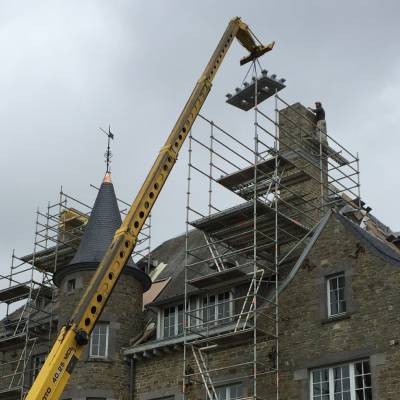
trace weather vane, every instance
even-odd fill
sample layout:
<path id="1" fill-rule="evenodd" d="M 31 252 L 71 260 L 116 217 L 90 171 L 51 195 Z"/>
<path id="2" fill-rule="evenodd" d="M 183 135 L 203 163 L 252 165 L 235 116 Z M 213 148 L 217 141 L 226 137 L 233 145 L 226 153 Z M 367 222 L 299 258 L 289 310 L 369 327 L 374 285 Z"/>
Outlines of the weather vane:
<path id="1" fill-rule="evenodd" d="M 112 153 L 110 147 L 110 141 L 114 139 L 114 135 L 111 131 L 110 128 L 110 124 L 109 127 L 108 132 L 102 128 L 101 127 L 99 128 L 102 132 L 106 134 L 108 138 L 107 145 L 107 150 L 104 154 L 106 163 L 106 173 L 110 173 L 110 168 Z"/>

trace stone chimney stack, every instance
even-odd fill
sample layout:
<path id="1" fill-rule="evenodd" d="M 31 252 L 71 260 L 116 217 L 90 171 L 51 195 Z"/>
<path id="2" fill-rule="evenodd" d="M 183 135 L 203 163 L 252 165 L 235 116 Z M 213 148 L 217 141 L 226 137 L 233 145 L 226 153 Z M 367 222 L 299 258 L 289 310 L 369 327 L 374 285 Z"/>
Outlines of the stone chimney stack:
<path id="1" fill-rule="evenodd" d="M 322 215 L 327 195 L 327 159 L 318 139 L 316 123 L 314 114 L 300 103 L 296 103 L 279 111 L 279 120 L 280 154 L 297 167 L 282 176 L 287 177 L 292 176 L 292 182 L 299 182 L 286 187 L 283 183 L 281 191 L 281 198 L 300 210 L 299 221 L 308 226 L 312 225 L 312 221 L 318 221 Z"/>

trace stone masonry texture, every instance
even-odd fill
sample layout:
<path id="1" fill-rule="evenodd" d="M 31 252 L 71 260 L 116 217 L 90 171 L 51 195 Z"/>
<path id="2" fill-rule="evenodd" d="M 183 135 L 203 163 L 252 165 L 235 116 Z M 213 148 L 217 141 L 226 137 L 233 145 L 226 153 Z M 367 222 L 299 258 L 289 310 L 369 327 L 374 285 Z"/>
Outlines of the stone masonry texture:
<path id="1" fill-rule="evenodd" d="M 62 398 L 69 399 L 83 399 L 87 397 L 103 397 L 109 399 L 127 399 L 129 391 L 129 370 L 127 361 L 122 356 L 121 349 L 129 346 L 131 338 L 139 334 L 143 329 L 142 294 L 142 286 L 135 278 L 127 274 L 122 274 L 101 316 L 100 321 L 109 322 L 109 335 L 108 358 L 103 360 L 89 358 L 89 344 L 81 359 L 76 366 Z M 59 326 L 67 321 L 75 306 L 79 301 L 94 271 L 81 271 L 69 275 L 61 282 L 59 298 L 60 305 Z M 66 291 L 67 281 L 74 278 L 76 282 L 76 288 L 71 294 Z"/>
<path id="2" fill-rule="evenodd" d="M 320 236 L 304 260 L 296 275 L 279 297 L 279 376 L 280 400 L 310 400 L 309 376 L 311 369 L 369 358 L 372 372 L 373 400 L 398 400 L 400 391 L 400 295 L 400 265 L 389 264 L 359 242 L 332 213 Z M 100 320 L 110 323 L 109 356 L 104 360 L 91 360 L 88 356 L 88 348 L 76 368 L 62 398 L 76 400 L 91 397 L 111 399 L 153 400 L 173 396 L 175 400 L 181 399 L 184 387 L 187 400 L 205 399 L 204 387 L 199 376 L 189 382 L 183 382 L 183 370 L 189 366 L 195 369 L 195 363 L 191 354 L 187 354 L 186 367 L 183 361 L 182 343 L 166 351 L 161 350 L 136 359 L 125 359 L 121 351 L 131 345 L 131 340 L 143 331 L 144 313 L 142 309 L 142 286 L 131 276 L 123 273 Z M 248 362 L 252 357 L 252 347 L 247 343 L 214 350 L 208 356 L 210 364 L 219 370 L 211 375 L 215 381 L 243 382 L 245 396 L 251 396 L 253 387 L 251 367 L 218 369 L 227 366 Z M 66 323 L 89 281 L 93 271 L 81 271 L 68 274 L 60 285 L 58 293 L 58 314 L 59 328 Z M 280 122 L 286 130 L 280 136 L 285 140 L 294 140 L 304 144 L 314 131 L 314 123 L 305 121 L 300 115 L 312 117 L 305 107 L 297 103 L 293 107 L 294 111 L 281 111 Z M 337 273 L 345 273 L 347 312 L 339 318 L 329 319 L 327 313 L 326 278 Z M 312 178 L 291 189 L 310 199 L 321 194 L 320 186 L 316 181 L 318 173 L 316 167 L 310 167 L 309 173 Z M 258 377 L 258 398 L 268 400 L 275 400 L 275 376 L 271 374 Z M 271 367 L 273 348 L 272 342 L 265 342 L 258 345 L 258 358 L 261 364 Z M 17 351 L 11 350 L 1 354 L 3 361 L 16 357 Z M 70 294 L 67 290 L 67 281 L 75 278 L 76 288 Z M 301 157 L 294 157 L 295 162 L 303 168 Z M 312 213 L 313 218 L 319 220 L 320 211 Z M 260 318 L 260 324 L 268 327 L 267 321 Z M 306 146 L 300 145 L 296 148 L 306 151 Z M 242 293 L 242 288 L 235 288 L 238 293 Z M 281 150 L 288 150 L 283 143 Z"/>
<path id="3" fill-rule="evenodd" d="M 281 317 L 280 322 L 279 356 L 280 362 L 280 400 L 309 400 L 308 378 L 310 369 L 317 367 L 369 358 L 371 364 L 373 377 L 373 398 L 381 400 L 397 400 L 400 387 L 400 356 L 398 340 L 400 299 L 398 293 L 400 282 L 400 268 L 386 263 L 368 250 L 363 248 L 332 215 L 325 229 L 294 279 L 281 295 L 279 300 Z M 161 397 L 169 395 L 181 396 L 182 388 L 183 356 L 182 352 L 175 353 L 147 359 L 136 360 L 134 379 L 134 399 L 145 399 Z M 326 295 L 325 276 L 344 271 L 346 275 L 346 280 L 349 285 L 349 311 L 342 319 L 328 320 L 324 299 Z M 237 346 L 224 351 L 219 352 L 219 365 L 229 365 L 237 361 L 248 359 L 249 346 Z M 274 379 L 260 378 L 261 398 L 274 399 Z M 193 383 L 188 389 L 188 398 L 199 399 L 205 397 L 202 383 Z M 270 349 L 266 346 L 264 352 L 260 350 L 260 357 L 266 358 Z M 229 371 L 234 378 L 235 371 Z M 251 391 L 246 385 L 244 390 Z"/>

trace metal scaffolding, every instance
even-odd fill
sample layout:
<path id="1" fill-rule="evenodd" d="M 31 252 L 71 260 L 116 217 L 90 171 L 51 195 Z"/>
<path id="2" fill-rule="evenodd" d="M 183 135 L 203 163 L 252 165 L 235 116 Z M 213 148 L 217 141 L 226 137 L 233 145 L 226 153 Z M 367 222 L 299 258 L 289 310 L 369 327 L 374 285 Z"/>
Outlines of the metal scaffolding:
<path id="1" fill-rule="evenodd" d="M 57 328 L 54 315 L 57 294 L 52 281 L 52 275 L 56 269 L 68 263 L 72 257 L 78 245 L 85 226 L 90 208 L 69 196 L 61 190 L 59 200 L 53 204 L 49 203 L 45 211 L 37 210 L 36 217 L 33 252 L 23 257 L 18 257 L 13 250 L 9 275 L 0 275 L 0 300 L 5 317 L 1 320 L 0 347 L 1 356 L 0 398 L 22 399 L 44 361 L 45 357 L 49 350 Z"/>
<path id="2" fill-rule="evenodd" d="M 250 83 L 243 82 L 243 89 L 237 88 L 235 96 L 228 95 L 228 103 L 245 111 L 254 109 L 254 134 L 252 143 L 246 134 L 232 134 L 201 114 L 189 137 L 185 287 L 184 350 L 184 398 L 190 398 L 190 391 L 201 387 L 209 400 L 225 398 L 222 390 L 239 382 L 247 383 L 242 387 L 235 386 L 235 398 L 258 399 L 279 399 L 279 295 L 282 283 L 290 273 L 315 232 L 321 220 L 332 207 L 342 207 L 345 202 L 356 208 L 361 207 L 358 156 L 352 154 L 327 134 L 325 129 L 318 128 L 310 112 L 300 105 L 290 105 L 277 93 L 284 88 L 283 80 L 278 81 L 253 63 Z M 191 232 L 194 227 L 205 235 L 202 243 L 192 243 Z M 272 100 L 260 107 L 259 100 Z"/>
<path id="3" fill-rule="evenodd" d="M 0 324 L 0 399 L 23 399 L 26 393 L 43 364 L 57 333 L 57 290 L 52 281 L 53 273 L 59 268 L 68 265 L 77 250 L 91 212 L 91 207 L 78 199 L 67 194 L 61 189 L 58 201 L 54 203 L 49 203 L 45 211 L 37 210 L 36 215 L 33 253 L 19 258 L 13 250 L 9 274 L 0 276 L 0 310 L 2 318 Z M 132 257 L 135 261 L 145 258 L 149 262 L 151 227 L 150 220 L 147 220 L 138 239 L 138 244 Z M 127 213 L 129 204 L 117 198 L 121 214 Z"/>

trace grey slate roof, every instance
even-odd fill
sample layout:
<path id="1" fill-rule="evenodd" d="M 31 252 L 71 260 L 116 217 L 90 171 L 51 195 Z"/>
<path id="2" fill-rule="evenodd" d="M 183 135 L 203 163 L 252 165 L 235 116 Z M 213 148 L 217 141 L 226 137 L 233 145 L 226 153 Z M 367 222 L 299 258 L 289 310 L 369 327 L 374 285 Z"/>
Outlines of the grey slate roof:
<path id="1" fill-rule="evenodd" d="M 171 277 L 170 282 L 168 284 L 151 305 L 156 305 L 171 302 L 184 295 L 185 287 L 185 268 L 187 275 L 187 280 L 214 272 L 216 271 L 209 266 L 212 265 L 210 252 L 206 244 L 203 232 L 197 229 L 194 229 L 188 232 L 188 256 L 186 260 L 186 235 L 183 234 L 168 240 L 163 243 L 151 252 L 151 259 L 167 264 L 163 270 L 157 277 L 157 281 Z M 187 289 L 189 294 L 195 292 L 199 294 L 202 290 L 188 284 Z M 215 246 L 220 249 L 220 253 L 224 259 L 232 259 L 232 257 L 224 257 L 223 255 L 226 250 L 217 245 Z M 234 259 L 241 260 L 243 256 L 236 256 Z M 189 268 L 186 268 L 186 261 Z"/>
<path id="2" fill-rule="evenodd" d="M 53 277 L 54 282 L 59 285 L 64 276 L 69 272 L 80 270 L 96 269 L 111 242 L 115 232 L 120 226 L 122 222 L 120 213 L 113 185 L 111 182 L 103 182 L 99 190 L 88 222 L 77 251 L 68 265 L 57 270 Z M 130 258 L 123 272 L 132 273 L 142 284 L 145 291 L 150 287 L 151 282 L 148 276 L 141 270 L 137 266 Z"/>
<path id="3" fill-rule="evenodd" d="M 185 290 L 185 268 L 188 280 L 215 272 L 215 270 L 209 266 L 213 263 L 206 261 L 212 257 L 206 244 L 203 232 L 197 229 L 193 229 L 188 234 L 188 257 L 186 261 L 186 253 L 185 234 L 176 237 L 168 240 L 157 247 L 151 254 L 151 259 L 167 264 L 163 271 L 157 276 L 157 280 L 171 278 L 167 285 L 154 301 L 151 305 L 157 306 L 178 300 L 183 297 Z M 244 264 L 249 262 L 249 258 L 246 258 L 242 255 L 229 256 L 225 257 L 224 254 L 225 249 L 217 245 L 220 250 L 220 254 L 224 260 L 238 261 L 239 263 Z M 200 289 L 189 284 L 187 284 L 187 294 L 201 293 L 207 291 L 204 289 Z M 281 267 L 283 272 L 290 265 L 292 258 L 288 258 L 288 263 L 285 262 Z M 296 259 L 301 253 L 294 251 L 293 254 Z M 185 267 L 187 260 L 188 268 Z"/>
<path id="4" fill-rule="evenodd" d="M 113 183 L 103 182 L 100 188 L 93 207 L 90 218 L 87 225 L 78 249 L 69 265 L 88 263 L 99 263 L 112 239 L 115 232 L 120 226 L 122 222 L 114 189 Z M 132 259 L 127 265 L 133 266 Z"/>
<path id="5" fill-rule="evenodd" d="M 365 246 L 370 250 L 387 262 L 400 267 L 400 253 L 392 248 L 389 244 L 387 244 L 383 241 L 377 238 L 370 233 L 339 213 L 335 213 L 336 218 L 341 222 L 346 229 L 350 232 Z"/>
<path id="6" fill-rule="evenodd" d="M 171 279 L 169 283 L 152 304 L 155 306 L 174 301 L 183 296 L 184 292 L 185 256 L 185 233 L 163 243 L 154 250 L 151 255 L 152 259 L 168 264 L 156 279 L 161 280 L 170 277 Z M 386 261 L 396 265 L 400 266 L 400 253 L 391 247 L 390 244 L 379 239 L 353 222 L 348 218 L 336 212 L 328 213 L 321 223 L 321 230 L 325 227 L 327 221 L 330 215 L 338 220 L 346 229 L 369 249 Z M 201 231 L 195 229 L 189 232 L 188 241 L 188 247 L 192 248 L 204 245 L 205 243 L 203 235 Z M 196 253 L 202 260 L 210 256 L 206 247 L 201 250 L 202 254 Z M 196 266 L 202 271 L 211 270 L 205 265 Z M 196 258 L 189 255 L 188 259 L 188 263 L 195 262 Z M 187 292 L 198 291 L 198 289 L 189 286 Z"/>
<path id="7" fill-rule="evenodd" d="M 179 236 L 168 240 L 156 248 L 151 254 L 152 259 L 155 259 L 166 264 L 168 264 L 156 279 L 159 280 L 171 277 L 171 281 L 156 299 L 155 303 L 160 303 L 171 300 L 184 294 L 186 245 L 185 244 L 186 236 L 183 234 Z M 205 243 L 204 237 L 202 232 L 198 230 L 193 230 L 189 232 L 188 239 L 188 247 L 191 248 L 204 245 Z M 200 250 L 202 259 L 210 258 L 208 248 Z M 188 259 L 188 263 L 195 262 L 195 258 L 189 255 Z M 189 286 L 189 291 L 198 290 Z M 204 265 L 198 267 L 203 269 L 208 267 Z M 196 254 L 200 256 L 199 251 Z"/>

